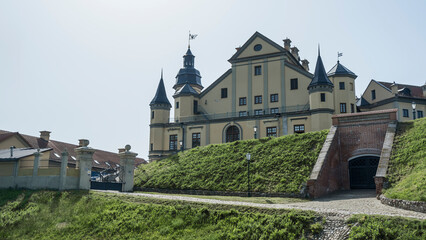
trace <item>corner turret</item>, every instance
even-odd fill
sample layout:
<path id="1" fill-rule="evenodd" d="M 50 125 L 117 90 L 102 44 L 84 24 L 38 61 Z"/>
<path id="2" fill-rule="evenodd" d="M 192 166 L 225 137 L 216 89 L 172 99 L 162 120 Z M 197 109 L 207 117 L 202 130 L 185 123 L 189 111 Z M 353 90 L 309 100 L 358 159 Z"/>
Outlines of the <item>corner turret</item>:
<path id="1" fill-rule="evenodd" d="M 320 50 L 318 48 L 318 56 L 316 65 L 314 75 L 311 82 L 308 87 L 309 93 L 309 99 L 310 109 L 312 112 L 311 122 L 312 130 L 316 131 L 329 128 L 331 125 L 331 117 L 334 111 L 334 98 L 333 91 L 334 85 L 329 79 L 326 73 L 320 54 Z"/>
<path id="2" fill-rule="evenodd" d="M 154 97 L 150 103 L 151 115 L 151 124 L 156 123 L 168 123 L 169 119 L 170 110 L 172 106 L 171 105 L 167 97 L 163 79 L 163 72 L 161 72 L 161 76 L 156 93 Z"/>
<path id="3" fill-rule="evenodd" d="M 347 68 L 341 64 L 339 59 L 336 64 L 327 74 L 332 83 L 337 87 L 333 90 L 334 98 L 334 107 L 337 113 L 355 113 L 356 111 L 355 78 L 356 80 L 357 75 Z"/>

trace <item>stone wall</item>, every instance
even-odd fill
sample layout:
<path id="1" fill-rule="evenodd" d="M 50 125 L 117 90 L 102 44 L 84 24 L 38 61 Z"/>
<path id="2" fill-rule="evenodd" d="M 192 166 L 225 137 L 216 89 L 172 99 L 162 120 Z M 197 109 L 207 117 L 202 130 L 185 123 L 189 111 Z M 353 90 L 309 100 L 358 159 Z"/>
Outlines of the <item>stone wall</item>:
<path id="1" fill-rule="evenodd" d="M 419 212 L 426 213 L 426 202 L 416 201 L 412 201 L 396 199 L 392 199 L 386 198 L 382 193 L 379 198 L 382 204 L 388 205 L 394 207 L 400 208 L 402 209 L 414 211 Z"/>

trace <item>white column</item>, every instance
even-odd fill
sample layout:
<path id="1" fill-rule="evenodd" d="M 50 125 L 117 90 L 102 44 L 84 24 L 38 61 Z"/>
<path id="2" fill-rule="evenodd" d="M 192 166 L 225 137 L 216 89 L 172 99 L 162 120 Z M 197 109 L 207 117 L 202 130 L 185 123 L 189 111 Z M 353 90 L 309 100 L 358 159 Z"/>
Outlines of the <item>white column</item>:
<path id="1" fill-rule="evenodd" d="M 138 154 L 136 153 L 130 152 L 131 147 L 130 145 L 126 145 L 125 147 L 125 151 L 121 153 L 119 153 L 120 161 L 122 168 L 120 174 L 122 177 L 122 183 L 123 181 L 122 190 L 124 192 L 129 192 L 133 191 L 134 179 L 134 165 L 135 159 Z"/>
<path id="2" fill-rule="evenodd" d="M 67 166 L 68 162 L 68 155 L 69 155 L 66 149 L 60 154 L 62 155 L 61 159 L 61 163 L 60 176 L 59 190 L 63 190 L 65 189 L 66 181 Z"/>
<path id="3" fill-rule="evenodd" d="M 79 182 L 79 189 L 89 190 L 90 188 L 91 169 L 92 167 L 93 155 L 95 151 L 93 148 L 88 147 L 89 141 L 90 140 L 85 139 L 81 139 L 79 140 L 80 142 L 79 147 L 75 149 L 76 154 L 77 158 L 77 163 L 79 167 L 80 171 Z"/>

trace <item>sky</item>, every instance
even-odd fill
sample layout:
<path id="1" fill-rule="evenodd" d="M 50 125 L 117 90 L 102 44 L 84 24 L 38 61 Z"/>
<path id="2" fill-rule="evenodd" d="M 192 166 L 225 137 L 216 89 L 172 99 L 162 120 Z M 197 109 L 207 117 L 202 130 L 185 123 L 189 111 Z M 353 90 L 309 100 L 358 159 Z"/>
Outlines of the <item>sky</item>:
<path id="1" fill-rule="evenodd" d="M 29 135 L 38 136 L 41 129 L 51 131 L 51 139 L 77 144 L 79 139 L 89 139 L 91 147 L 113 152 L 129 143 L 134 151 L 147 160 L 149 145 L 149 104 L 154 96 L 163 68 L 165 85 L 169 100 L 173 102 L 173 87 L 177 72 L 182 66 L 188 42 L 188 32 L 199 35 L 191 43 L 191 50 L 195 57 L 195 67 L 201 72 L 203 87 L 207 87 L 232 66 L 227 60 L 235 53 L 235 48 L 241 46 L 257 31 L 281 45 L 283 39 L 290 38 L 293 46 L 299 47 L 301 59 L 308 59 L 312 73 L 316 62 L 318 44 L 321 49 L 321 56 L 327 71 L 336 64 L 338 51 L 344 53 L 339 62 L 358 75 L 355 85 L 357 97 L 361 95 L 371 79 L 422 86 L 426 80 L 425 66 L 426 46 L 426 1 L 421 0 L 353 1 L 303 1 L 257 1 L 245 0 L 241 1 L 223 0 L 208 1 L 196 0 L 190 1 L 84 0 L 45 1 L 29 0 L 0 0 L 0 129 Z"/>

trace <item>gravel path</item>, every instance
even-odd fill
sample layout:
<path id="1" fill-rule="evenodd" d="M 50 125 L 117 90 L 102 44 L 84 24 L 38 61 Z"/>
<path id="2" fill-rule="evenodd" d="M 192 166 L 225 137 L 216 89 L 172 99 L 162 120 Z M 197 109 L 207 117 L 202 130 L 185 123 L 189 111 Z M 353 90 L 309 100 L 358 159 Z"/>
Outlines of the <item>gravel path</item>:
<path id="1" fill-rule="evenodd" d="M 350 215 L 355 214 L 383 215 L 409 217 L 419 219 L 426 219 L 426 214 L 418 212 L 410 211 L 392 207 L 383 204 L 375 198 L 375 190 L 352 190 L 333 194 L 329 196 L 308 202 L 284 204 L 264 204 L 247 202 L 229 201 L 210 199 L 205 199 L 193 197 L 167 195 L 165 194 L 128 193 L 117 192 L 113 191 L 104 191 L 119 194 L 124 194 L 163 199 L 197 202 L 213 204 L 234 205 L 257 207 L 264 208 L 287 209 L 311 210 L 328 215 L 336 215 L 343 219 L 347 219 Z"/>

